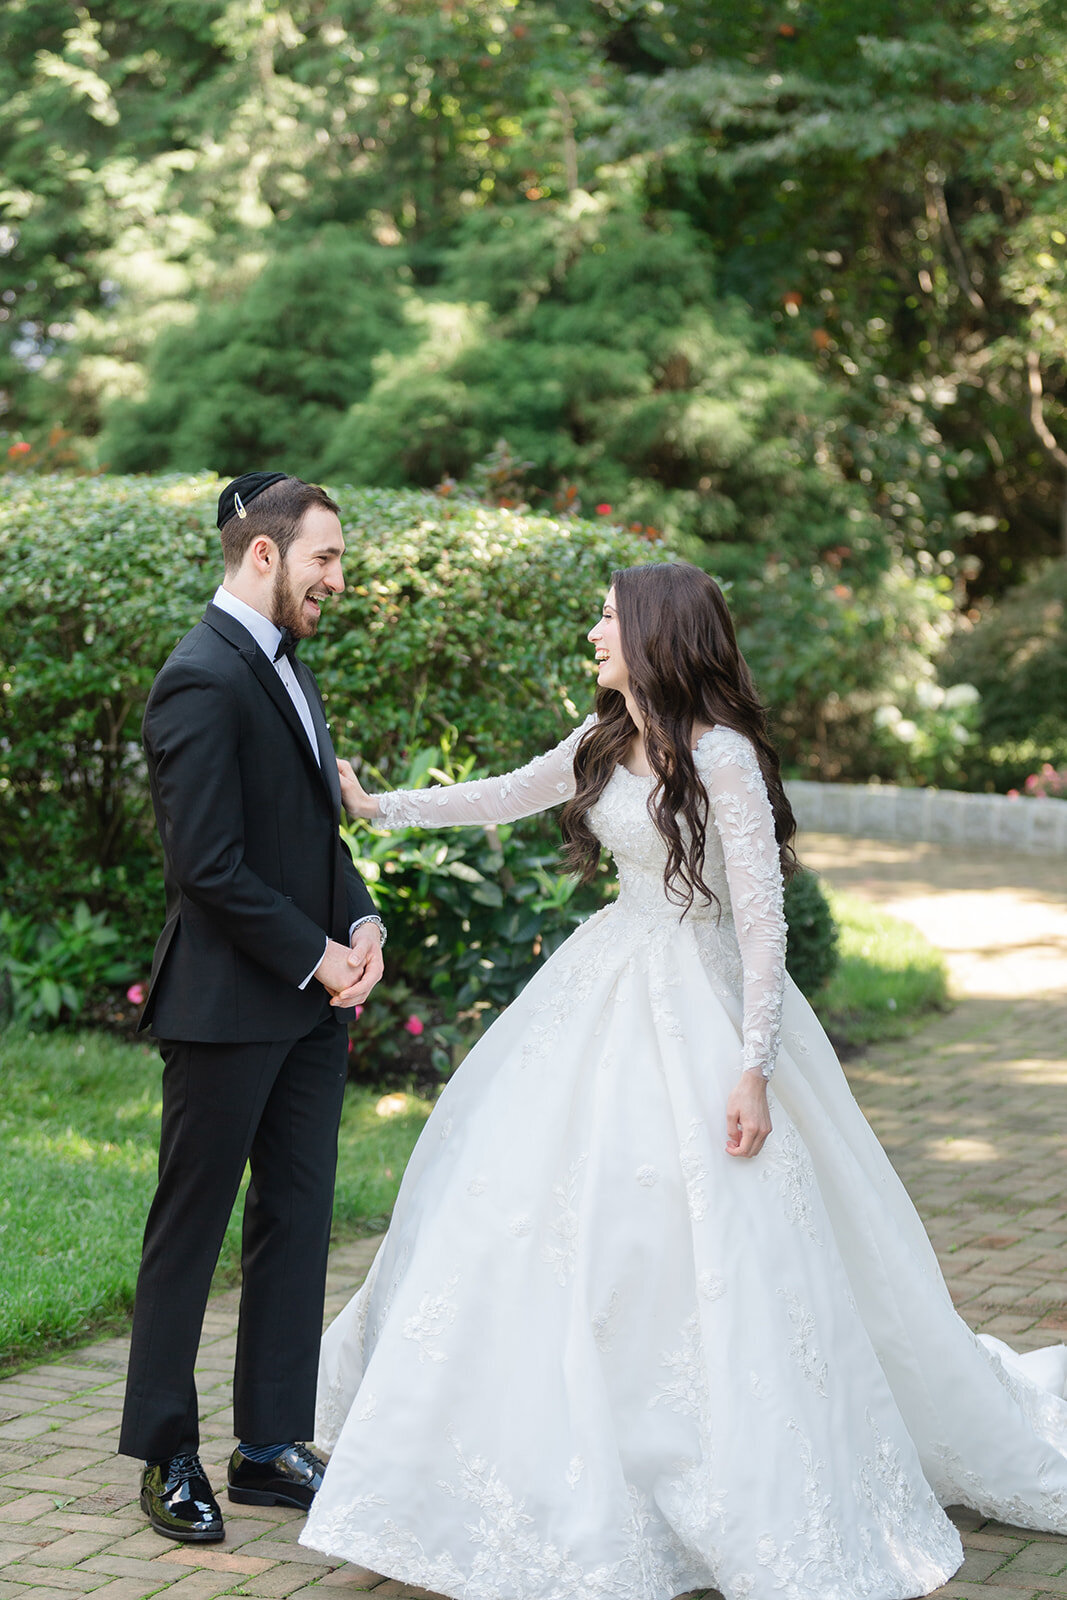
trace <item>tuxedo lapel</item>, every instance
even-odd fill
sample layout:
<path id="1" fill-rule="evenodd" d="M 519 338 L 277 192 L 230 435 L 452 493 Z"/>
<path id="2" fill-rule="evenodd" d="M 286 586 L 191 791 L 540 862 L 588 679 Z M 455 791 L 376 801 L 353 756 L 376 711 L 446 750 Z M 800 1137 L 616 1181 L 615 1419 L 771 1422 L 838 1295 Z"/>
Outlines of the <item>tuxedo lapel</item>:
<path id="1" fill-rule="evenodd" d="M 307 700 L 315 729 L 320 762 L 320 770 L 330 794 L 336 815 L 340 818 L 342 806 L 342 797 L 335 755 L 317 683 L 309 668 L 298 658 L 295 665 L 298 680 Z"/>
<path id="2" fill-rule="evenodd" d="M 297 741 L 304 758 L 324 784 L 339 815 L 340 808 L 340 786 L 331 747 L 329 762 L 317 763 L 304 726 L 293 702 L 275 667 L 241 623 L 220 608 L 209 604 L 203 620 L 239 651 L 289 727 Z M 321 705 L 317 692 L 308 694 L 308 680 L 315 683 L 308 669 L 298 662 L 297 674 L 312 713 L 321 761 L 324 737 L 329 749 L 329 738 Z"/>

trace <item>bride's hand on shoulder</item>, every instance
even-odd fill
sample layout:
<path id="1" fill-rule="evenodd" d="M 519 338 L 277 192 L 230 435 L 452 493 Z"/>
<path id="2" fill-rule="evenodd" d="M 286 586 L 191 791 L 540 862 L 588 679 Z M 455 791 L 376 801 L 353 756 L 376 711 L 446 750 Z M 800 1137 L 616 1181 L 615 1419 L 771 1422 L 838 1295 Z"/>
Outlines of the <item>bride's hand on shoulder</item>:
<path id="1" fill-rule="evenodd" d="M 746 1069 L 741 1075 L 728 1100 L 727 1107 L 727 1134 L 726 1153 L 736 1157 L 751 1158 L 759 1153 L 772 1129 L 767 1096 L 767 1082 L 761 1072 Z"/>
<path id="2" fill-rule="evenodd" d="M 343 803 L 346 811 L 350 816 L 371 819 L 377 816 L 379 811 L 378 798 L 367 793 L 360 783 L 349 760 L 337 757 L 337 764 Z"/>

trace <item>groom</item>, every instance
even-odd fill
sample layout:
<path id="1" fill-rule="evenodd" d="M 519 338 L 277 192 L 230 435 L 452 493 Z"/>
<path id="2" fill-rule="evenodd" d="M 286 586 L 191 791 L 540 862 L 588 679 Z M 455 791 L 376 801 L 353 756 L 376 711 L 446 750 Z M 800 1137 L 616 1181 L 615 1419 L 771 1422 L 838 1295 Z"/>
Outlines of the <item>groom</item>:
<path id="1" fill-rule="evenodd" d="M 309 1506 L 324 1466 L 303 1443 L 312 1431 L 338 1130 L 346 1073 L 348 1007 L 364 1000 L 382 974 L 383 924 L 339 837 L 340 791 L 333 750 L 315 679 L 295 654 L 296 643 L 315 634 L 324 602 L 343 589 L 344 542 L 336 504 L 323 490 L 280 472 L 246 474 L 228 485 L 218 500 L 225 578 L 200 622 L 176 647 L 158 674 L 148 700 L 143 729 L 154 810 L 165 854 L 166 912 L 141 1025 L 156 1034 L 164 1064 L 159 1183 L 148 1217 L 138 1281 L 120 1451 L 145 1460 L 140 1501 L 156 1531 L 182 1541 L 209 1542 L 224 1537 L 223 1517 L 198 1457 L 198 1407 L 193 1371 L 212 1274 L 246 1162 L 251 1174 L 243 1214 L 242 1291 L 232 1403 L 239 1445 L 230 1459 L 227 1491 L 232 1502 Z"/>

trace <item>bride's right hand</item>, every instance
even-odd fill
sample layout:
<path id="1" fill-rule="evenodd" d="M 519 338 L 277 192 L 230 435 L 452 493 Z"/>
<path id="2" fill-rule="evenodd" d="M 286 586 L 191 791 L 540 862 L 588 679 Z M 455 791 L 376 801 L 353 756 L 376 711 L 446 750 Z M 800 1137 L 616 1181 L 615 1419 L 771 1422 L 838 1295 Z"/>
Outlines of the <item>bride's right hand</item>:
<path id="1" fill-rule="evenodd" d="M 379 811 L 378 797 L 367 794 L 360 783 L 350 762 L 338 757 L 337 764 L 343 803 L 346 811 L 350 816 L 371 819 L 377 816 Z"/>

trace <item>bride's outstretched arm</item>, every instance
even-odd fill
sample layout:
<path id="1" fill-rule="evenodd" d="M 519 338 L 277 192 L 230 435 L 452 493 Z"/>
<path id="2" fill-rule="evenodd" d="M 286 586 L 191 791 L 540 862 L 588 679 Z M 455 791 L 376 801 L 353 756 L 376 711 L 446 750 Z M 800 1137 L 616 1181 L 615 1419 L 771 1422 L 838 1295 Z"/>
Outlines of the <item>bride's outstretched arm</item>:
<path id="1" fill-rule="evenodd" d="M 772 811 L 754 747 L 748 739 L 732 730 L 720 729 L 709 739 L 711 757 L 702 774 L 709 796 L 714 823 L 721 838 L 743 970 L 743 1069 L 771 1077 L 778 1053 L 785 977 L 786 925 L 783 908 L 783 884 Z"/>
<path id="2" fill-rule="evenodd" d="M 582 735 L 595 719 L 591 716 L 556 747 L 509 773 L 452 785 L 436 785 L 421 789 L 368 795 L 359 784 L 348 761 L 338 761 L 344 804 L 350 814 L 380 821 L 386 828 L 411 826 L 427 828 L 511 822 L 548 809 L 572 798 L 576 788 L 573 771 L 574 751 Z"/>

